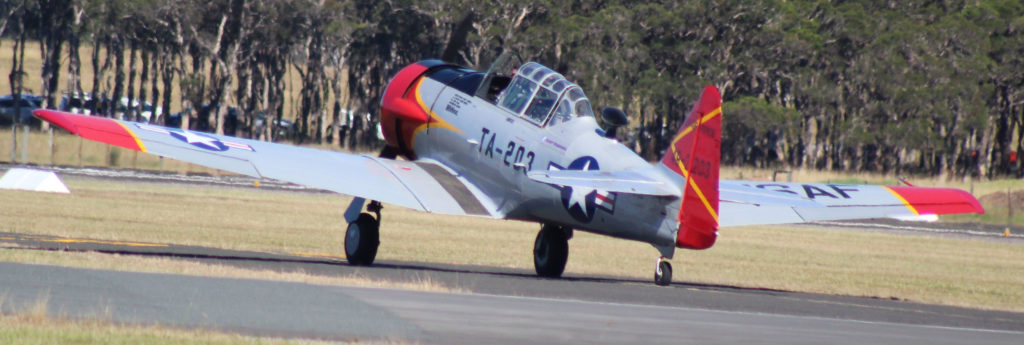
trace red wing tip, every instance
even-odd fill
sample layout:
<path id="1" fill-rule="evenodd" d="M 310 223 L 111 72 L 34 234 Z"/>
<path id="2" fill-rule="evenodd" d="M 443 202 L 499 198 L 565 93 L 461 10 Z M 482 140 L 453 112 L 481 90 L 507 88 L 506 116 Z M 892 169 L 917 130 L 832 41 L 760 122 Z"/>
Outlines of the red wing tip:
<path id="1" fill-rule="evenodd" d="M 969 205 L 973 209 L 973 213 L 984 214 L 985 210 L 979 201 L 973 195 L 966 191 L 958 189 L 948 188 L 950 189 L 943 189 L 952 194 L 959 194 L 959 199 Z"/>
<path id="2" fill-rule="evenodd" d="M 66 113 L 58 111 L 47 109 L 37 109 L 33 111 L 34 115 L 43 119 L 49 119 L 53 117 L 60 116 Z"/>
<path id="3" fill-rule="evenodd" d="M 38 109 L 32 112 L 37 117 L 51 123 L 63 128 L 73 134 L 78 134 L 77 128 L 72 120 L 67 116 L 80 116 L 73 114 L 54 110 L 44 109 Z"/>
<path id="4" fill-rule="evenodd" d="M 983 207 L 977 199 L 971 194 L 965 191 L 959 191 L 964 194 L 966 199 L 968 199 L 970 204 L 974 209 L 976 214 L 985 214 L 985 211 Z"/>
<path id="5" fill-rule="evenodd" d="M 145 148 L 131 130 L 118 121 L 109 118 L 88 116 L 75 114 L 52 110 L 37 110 L 32 113 L 38 117 L 83 138 L 133 150 L 146 152 Z"/>
<path id="6" fill-rule="evenodd" d="M 952 188 L 935 188 L 919 187 L 893 186 L 890 189 L 897 193 L 908 203 L 917 209 L 922 214 L 946 214 L 971 213 L 984 214 L 985 212 L 983 207 L 980 203 L 973 195 L 966 191 Z"/>

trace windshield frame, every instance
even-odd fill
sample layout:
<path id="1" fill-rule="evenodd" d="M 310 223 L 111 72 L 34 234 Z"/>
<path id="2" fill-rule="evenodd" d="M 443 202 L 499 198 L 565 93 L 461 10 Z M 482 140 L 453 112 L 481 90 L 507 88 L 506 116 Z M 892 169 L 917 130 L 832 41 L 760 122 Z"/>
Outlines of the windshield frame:
<path id="1" fill-rule="evenodd" d="M 516 73 L 507 87 L 498 98 L 496 102 L 498 106 L 535 125 L 543 127 L 570 121 L 578 117 L 594 117 L 592 106 L 589 99 L 578 85 L 569 81 L 561 74 L 536 62 L 527 62 L 517 69 Z M 551 120 L 564 101 L 570 102 L 568 114 L 562 114 L 560 120 L 556 124 Z M 528 97 L 521 91 L 525 88 L 530 90 Z"/>
<path id="2" fill-rule="evenodd" d="M 572 84 L 561 93 L 555 107 L 544 124 L 546 126 L 554 126 L 562 123 L 569 122 L 577 118 L 584 117 L 596 117 L 592 109 L 592 105 L 589 100 L 578 85 Z M 568 107 L 566 114 L 560 114 L 561 118 L 556 120 L 555 114 L 563 104 Z"/>

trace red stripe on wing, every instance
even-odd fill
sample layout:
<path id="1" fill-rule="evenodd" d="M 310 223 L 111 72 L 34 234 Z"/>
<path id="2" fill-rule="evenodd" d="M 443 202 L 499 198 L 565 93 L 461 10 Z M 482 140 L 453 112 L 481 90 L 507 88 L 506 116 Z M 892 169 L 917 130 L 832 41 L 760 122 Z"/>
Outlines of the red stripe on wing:
<path id="1" fill-rule="evenodd" d="M 86 116 L 50 110 L 41 109 L 32 112 L 38 117 L 65 129 L 73 134 L 80 136 L 84 138 L 138 151 L 146 152 L 133 133 L 120 123 L 109 118 Z"/>
<path id="2" fill-rule="evenodd" d="M 888 187 L 893 191 L 899 195 L 920 214 L 934 214 L 939 215 L 944 214 L 973 213 L 984 214 L 984 210 L 980 203 L 970 193 L 958 189 L 936 188 L 904 187 Z"/>

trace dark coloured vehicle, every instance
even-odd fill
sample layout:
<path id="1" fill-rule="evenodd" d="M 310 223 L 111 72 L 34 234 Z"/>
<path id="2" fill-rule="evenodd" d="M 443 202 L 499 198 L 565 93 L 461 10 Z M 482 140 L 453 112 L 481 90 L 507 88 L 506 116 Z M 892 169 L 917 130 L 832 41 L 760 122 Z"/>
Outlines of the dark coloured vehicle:
<path id="1" fill-rule="evenodd" d="M 28 94 L 21 94 L 20 99 L 17 104 L 21 105 L 17 108 L 13 94 L 9 94 L 4 96 L 0 97 L 0 125 L 11 125 L 16 120 L 15 113 L 19 119 L 21 123 L 36 126 L 40 125 L 40 121 L 32 115 L 32 111 L 40 108 L 44 98 L 39 96 Z"/>

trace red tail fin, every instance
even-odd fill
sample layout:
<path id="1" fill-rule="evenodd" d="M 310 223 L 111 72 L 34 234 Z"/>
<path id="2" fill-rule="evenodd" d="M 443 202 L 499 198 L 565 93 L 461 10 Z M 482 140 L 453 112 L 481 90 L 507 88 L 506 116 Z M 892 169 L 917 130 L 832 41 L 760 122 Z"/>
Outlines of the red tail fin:
<path id="1" fill-rule="evenodd" d="M 722 120 L 721 119 L 721 96 L 717 88 L 708 85 L 702 93 L 699 100 L 686 118 L 683 125 L 660 162 L 684 178 L 685 186 L 679 214 L 679 228 L 676 245 L 681 248 L 704 249 L 711 247 L 717 238 L 719 197 L 718 193 Z"/>

